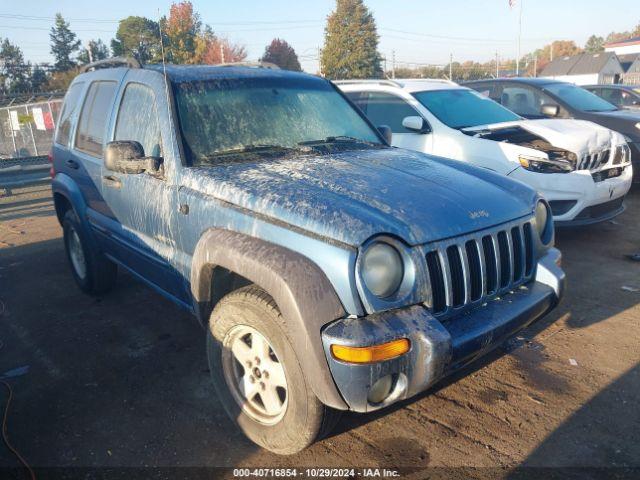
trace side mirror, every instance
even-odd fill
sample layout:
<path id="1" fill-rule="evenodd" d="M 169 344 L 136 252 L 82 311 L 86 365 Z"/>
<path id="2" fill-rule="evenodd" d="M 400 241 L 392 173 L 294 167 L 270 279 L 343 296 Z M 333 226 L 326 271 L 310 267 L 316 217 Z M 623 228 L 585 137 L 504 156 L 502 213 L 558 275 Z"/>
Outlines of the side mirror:
<path id="1" fill-rule="evenodd" d="M 136 141 L 115 141 L 107 143 L 104 153 L 104 165 L 106 169 L 116 172 L 128 174 L 138 174 L 147 172 L 153 175 L 158 175 L 162 173 L 162 159 L 155 157 L 145 157 L 142 145 Z"/>
<path id="2" fill-rule="evenodd" d="M 427 133 L 428 129 L 425 121 L 422 117 L 418 116 L 408 116 L 403 119 L 402 125 L 409 130 L 413 131 L 417 133 Z"/>
<path id="3" fill-rule="evenodd" d="M 377 128 L 380 133 L 388 144 L 391 145 L 392 141 L 392 132 L 390 127 L 386 125 L 381 125 L 377 127 Z"/>
<path id="4" fill-rule="evenodd" d="M 549 117 L 557 117 L 559 114 L 559 107 L 558 105 L 548 104 L 543 104 L 541 107 L 541 112 L 544 116 Z"/>

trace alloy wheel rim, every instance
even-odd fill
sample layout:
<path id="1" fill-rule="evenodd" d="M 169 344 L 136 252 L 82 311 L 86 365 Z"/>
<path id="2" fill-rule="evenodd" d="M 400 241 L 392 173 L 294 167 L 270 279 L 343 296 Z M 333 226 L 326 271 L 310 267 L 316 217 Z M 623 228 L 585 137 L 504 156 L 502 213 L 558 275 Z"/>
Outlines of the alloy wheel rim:
<path id="1" fill-rule="evenodd" d="M 260 332 L 249 326 L 241 325 L 233 328 L 227 333 L 223 342 L 223 350 L 222 355 L 224 376 L 234 399 L 243 412 L 254 420 L 267 425 L 275 424 L 283 417 L 286 412 L 288 401 L 288 388 L 284 368 L 272 346 Z"/>
<path id="2" fill-rule="evenodd" d="M 76 273 L 83 280 L 86 276 L 86 262 L 84 253 L 80 239 L 78 234 L 75 229 L 71 229 L 69 241 L 69 251 L 71 262 Z"/>

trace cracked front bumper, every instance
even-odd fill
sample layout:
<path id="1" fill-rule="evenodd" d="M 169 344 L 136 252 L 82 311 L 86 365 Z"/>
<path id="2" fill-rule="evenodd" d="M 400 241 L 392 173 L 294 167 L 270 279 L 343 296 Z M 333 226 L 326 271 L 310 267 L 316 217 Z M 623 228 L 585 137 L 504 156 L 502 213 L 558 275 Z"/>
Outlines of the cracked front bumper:
<path id="1" fill-rule="evenodd" d="M 559 266 L 560 252 L 552 248 L 539 262 L 535 280 L 509 294 L 456 317 L 441 321 L 420 305 L 370 315 L 365 317 L 340 319 L 326 327 L 322 334 L 323 344 L 333 378 L 342 396 L 352 411 L 367 412 L 379 409 L 422 392 L 441 379 L 480 357 L 499 345 L 506 339 L 540 318 L 556 306 L 563 295 L 565 286 L 565 274 Z M 330 345 L 365 346 L 377 345 L 406 337 L 411 343 L 410 351 L 399 357 L 377 363 L 361 364 L 345 363 L 334 358 L 331 353 Z M 388 375 L 392 377 L 392 386 L 386 399 L 373 405 L 368 399 L 369 392 L 376 381 Z"/>

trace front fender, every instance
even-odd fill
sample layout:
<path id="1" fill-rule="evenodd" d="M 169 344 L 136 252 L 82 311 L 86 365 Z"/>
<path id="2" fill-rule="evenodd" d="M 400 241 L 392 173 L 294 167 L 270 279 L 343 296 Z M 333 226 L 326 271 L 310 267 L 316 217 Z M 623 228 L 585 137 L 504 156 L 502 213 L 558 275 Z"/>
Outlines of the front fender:
<path id="1" fill-rule="evenodd" d="M 321 269 L 307 258 L 289 249 L 246 235 L 222 229 L 210 229 L 203 234 L 197 245 L 193 256 L 191 272 L 191 289 L 194 302 L 194 308 L 202 322 L 206 324 L 212 288 L 212 271 L 218 266 L 242 276 L 263 289 L 272 296 L 281 311 L 287 332 L 311 387 L 321 402 L 333 408 L 347 410 L 347 405 L 339 394 L 329 370 L 322 343 L 321 330 L 323 326 L 339 318 L 344 318 L 346 313 L 332 286 Z"/>

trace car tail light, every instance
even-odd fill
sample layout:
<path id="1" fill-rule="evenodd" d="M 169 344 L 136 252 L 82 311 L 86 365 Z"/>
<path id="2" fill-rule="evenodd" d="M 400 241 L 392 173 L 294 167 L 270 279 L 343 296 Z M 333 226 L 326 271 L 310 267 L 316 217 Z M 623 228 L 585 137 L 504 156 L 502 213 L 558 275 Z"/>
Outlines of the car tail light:
<path id="1" fill-rule="evenodd" d="M 51 165 L 50 170 L 50 176 L 52 179 L 55 175 L 55 171 L 53 163 L 53 156 L 52 151 L 50 151 L 47 156 L 48 161 Z"/>

